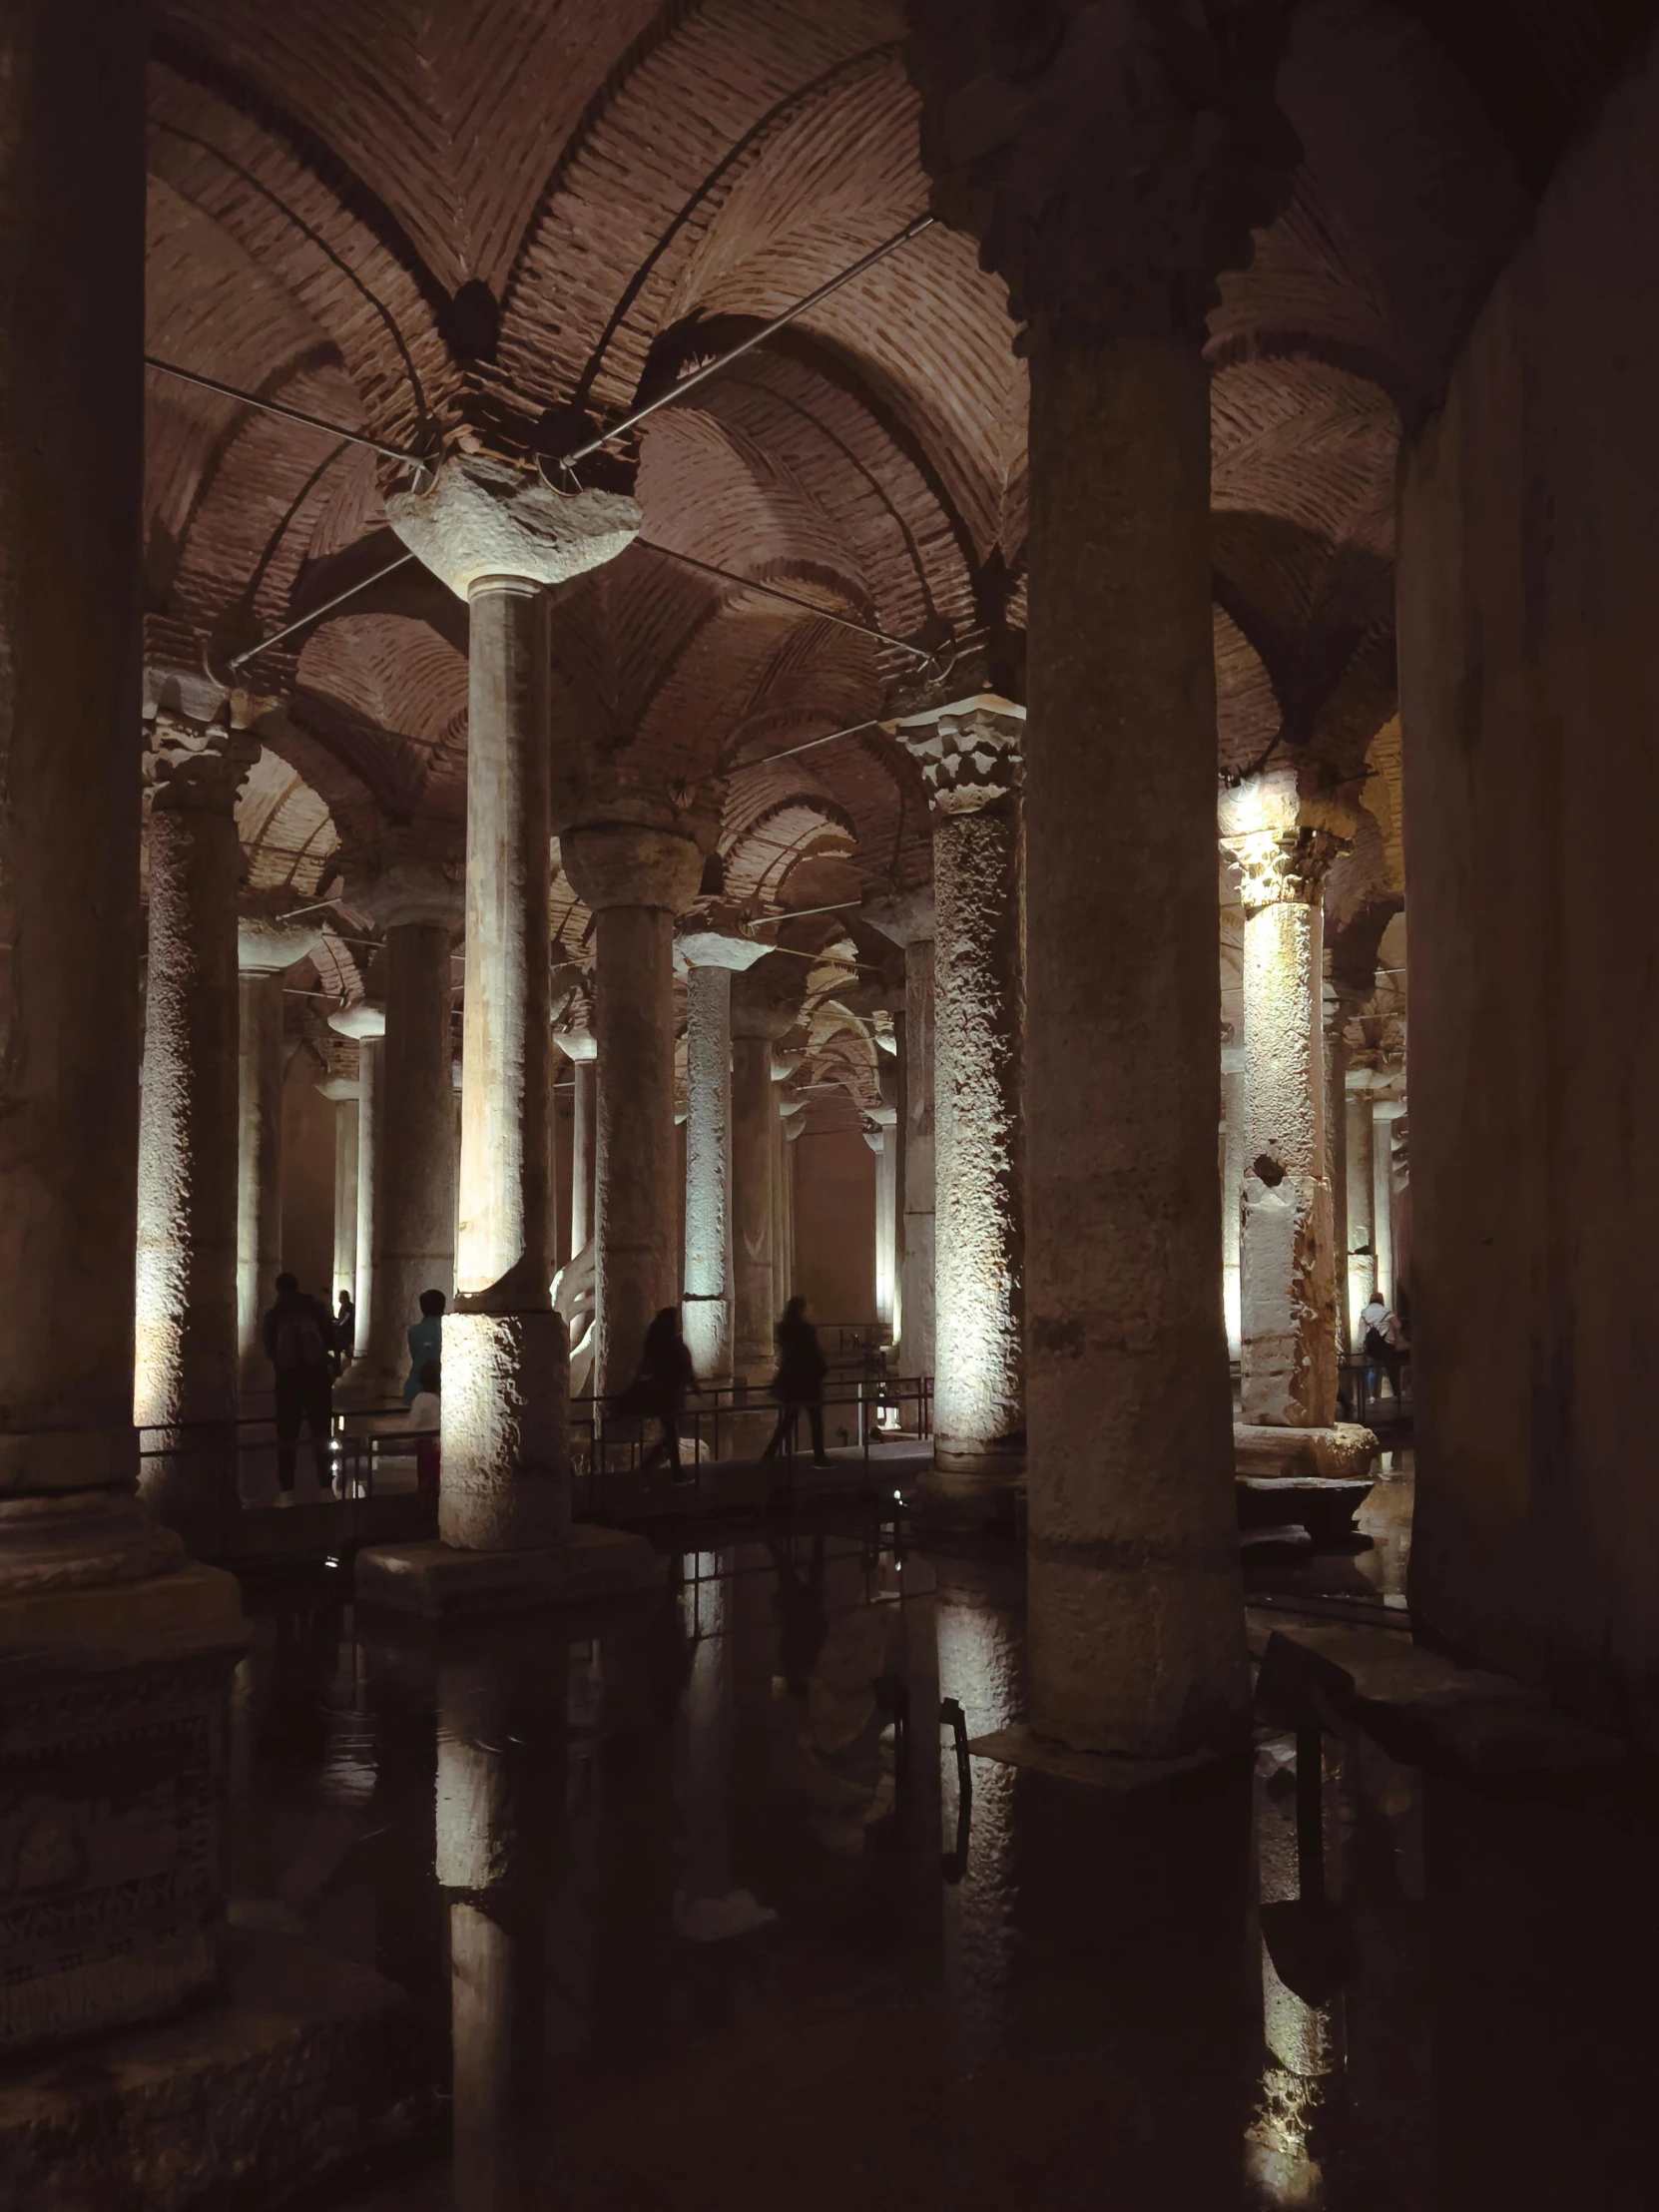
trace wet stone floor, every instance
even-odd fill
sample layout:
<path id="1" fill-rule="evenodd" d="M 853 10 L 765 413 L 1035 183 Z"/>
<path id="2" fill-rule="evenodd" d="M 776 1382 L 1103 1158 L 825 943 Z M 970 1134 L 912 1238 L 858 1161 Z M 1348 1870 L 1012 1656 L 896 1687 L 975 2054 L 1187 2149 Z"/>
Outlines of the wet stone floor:
<path id="1" fill-rule="evenodd" d="M 1395 1765 L 1366 1738 L 1324 1740 L 1324 1903 L 1299 1897 L 1295 1739 L 1260 1730 L 1254 1766 L 1119 1795 L 992 1763 L 959 1747 L 948 1700 L 969 1738 L 1021 1717 L 1021 1590 L 1013 1557 L 910 1550 L 856 1531 L 758 1536 L 672 1557 L 669 1589 L 630 1610 L 424 1645 L 354 1624 L 339 1575 L 263 1599 L 238 1691 L 229 1879 L 236 1921 L 292 1932 L 372 1965 L 410 1992 L 428 2031 L 436 2120 L 410 2152 L 316 2200 L 360 2212 L 616 2212 L 784 2207 L 1335 2207 L 1337 2212 L 1640 2206 L 1655 2200 L 1649 2137 L 1659 1917 L 1652 1876 L 1655 1805 L 1633 1784 L 1497 1794 Z M 1403 1561 L 1405 1516 L 1382 1494 L 1371 1550 L 1250 1570 L 1268 1607 L 1386 1601 Z"/>

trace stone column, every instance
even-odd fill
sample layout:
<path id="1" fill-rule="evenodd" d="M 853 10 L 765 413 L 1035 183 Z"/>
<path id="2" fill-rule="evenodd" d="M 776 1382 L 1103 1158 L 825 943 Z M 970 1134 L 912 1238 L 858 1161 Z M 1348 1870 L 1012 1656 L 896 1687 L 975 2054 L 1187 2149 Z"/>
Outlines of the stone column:
<path id="1" fill-rule="evenodd" d="M 571 1245 L 573 1259 L 592 1244 L 596 1206 L 597 1086 L 596 1047 L 591 1036 L 585 1037 L 586 1052 L 572 1054 L 574 1080 Z M 565 1051 L 571 1052 L 570 1040 L 560 1040 Z"/>
<path id="2" fill-rule="evenodd" d="M 729 917 L 699 912 L 680 927 L 675 960 L 685 969 L 688 1033 L 684 1298 L 684 1332 L 700 1380 L 729 1383 L 733 1373 L 731 1157 L 732 1079 L 731 998 L 733 974 L 745 972 L 765 955 L 767 944 L 739 933 L 735 910 Z"/>
<path id="3" fill-rule="evenodd" d="M 453 457 L 386 497 L 387 518 L 402 540 L 470 606 L 462 1124 L 455 1306 L 445 1322 L 440 1532 L 445 1545 L 467 1552 L 527 1552 L 558 1544 L 569 1529 L 566 1335 L 551 1303 L 551 768 L 548 719 L 548 627 L 541 587 L 565 583 L 623 552 L 640 527 L 633 500 L 596 490 L 564 497 L 500 456 Z M 425 1590 L 471 1588 L 466 1576 L 426 1561 Z M 369 1570 L 380 1596 L 390 1592 L 376 1562 Z"/>
<path id="4" fill-rule="evenodd" d="M 1354 1240 L 1349 1219 L 1349 1189 L 1347 1091 L 1350 1055 L 1345 1031 L 1369 995 L 1340 982 L 1327 981 L 1324 988 L 1325 1174 L 1332 1196 L 1333 1281 L 1337 1348 L 1340 1359 L 1353 1348 L 1349 1314 L 1348 1281 L 1349 1256 Z"/>
<path id="5" fill-rule="evenodd" d="M 988 695 L 898 725 L 898 734 L 920 762 L 932 797 L 934 873 L 935 1365 L 935 1450 L 940 1490 L 955 1495 L 981 1487 L 1005 1491 L 1024 1463 L 1025 1197 L 1021 1103 L 1023 988 L 1020 794 L 1023 709 Z"/>
<path id="6" fill-rule="evenodd" d="M 458 898 L 440 877 L 421 884 L 404 877 L 364 892 L 362 902 L 384 927 L 384 1037 L 378 1051 L 375 1133 L 376 1157 L 372 1206 L 374 1295 L 372 1316 L 360 1333 L 351 1375 L 351 1394 L 369 1402 L 395 1401 L 403 1392 L 409 1365 L 407 1332 L 420 1318 L 420 1296 L 428 1290 L 453 1293 L 456 1221 L 451 942 Z"/>
<path id="7" fill-rule="evenodd" d="M 675 1114 L 674 919 L 696 894 L 704 858 L 695 842 L 664 830 L 621 821 L 579 825 L 560 837 L 566 874 L 595 915 L 595 1031 L 600 1069 L 596 1155 L 597 1361 L 595 1388 L 608 1395 L 622 1391 L 636 1371 L 647 1329 L 658 1311 L 679 1304 L 676 1217 L 680 1213 Z"/>
<path id="8" fill-rule="evenodd" d="M 0 1673 L 5 1685 L 0 1786 L 11 1841 L 0 1853 L 0 2052 L 13 2062 L 33 2047 L 175 2010 L 217 1981 L 219 1780 L 226 1684 L 246 1634 L 233 1578 L 192 1564 L 136 1499 L 134 1295 L 139 1143 L 140 678 L 146 14 L 70 0 L 16 0 L 0 16 L 0 1282 L 13 1323 L 0 1337 Z"/>
<path id="9" fill-rule="evenodd" d="M 870 1110 L 865 1138 L 876 1158 L 875 1219 L 875 1303 L 877 1324 L 891 1341 L 895 1316 L 897 1236 L 896 1205 L 897 1113 L 894 1107 L 884 1106 Z"/>
<path id="10" fill-rule="evenodd" d="M 598 1101 L 597 1046 L 590 1027 L 575 1026 L 558 1029 L 554 1039 L 572 1065 L 574 1085 L 572 1138 L 571 1255 L 556 1281 L 555 1305 L 568 1330 L 571 1359 L 570 1387 L 572 1396 L 588 1395 L 592 1382 L 596 1326 L 595 1177 Z M 589 1017 L 585 1006 L 580 1012 L 584 1024 Z"/>
<path id="11" fill-rule="evenodd" d="M 1368 1070 L 1348 1072 L 1345 1101 L 1348 1246 L 1346 1289 L 1350 1342 L 1358 1350 L 1362 1344 L 1361 1315 L 1377 1284 L 1377 1245 L 1375 1223 L 1373 1113 Z"/>
<path id="12" fill-rule="evenodd" d="M 733 1119 L 732 1130 L 734 1283 L 736 1300 L 734 1358 L 736 1379 L 754 1388 L 764 1385 L 776 1369 L 774 1330 L 781 1309 L 773 1264 L 773 1047 L 797 1021 L 804 995 L 808 963 L 782 951 L 771 953 L 734 983 L 732 1004 L 733 1052 Z"/>
<path id="13" fill-rule="evenodd" d="M 900 1315 L 899 1372 L 908 1378 L 933 1375 L 935 1363 L 934 1283 L 935 1133 L 934 1092 L 934 901 L 930 889 L 866 904 L 865 911 L 873 924 L 905 949 L 905 995 L 901 1049 L 903 1056 L 902 1182 L 903 1194 L 899 1307 Z"/>
<path id="14" fill-rule="evenodd" d="M 236 907 L 243 862 L 234 812 L 238 792 L 259 750 L 255 741 L 226 732 L 196 733 L 158 725 L 149 835 L 149 946 L 139 1150 L 134 1419 L 148 1434 L 142 1474 L 141 1491 L 161 1520 L 190 1531 L 211 1527 L 233 1473 L 238 1373 L 238 1118 L 239 1008 Z"/>
<path id="15" fill-rule="evenodd" d="M 1392 1308 L 1397 1294 L 1394 1228 L 1393 1123 L 1404 1115 L 1404 1101 L 1389 1097 L 1375 1097 L 1372 1102 L 1373 1134 L 1373 1236 L 1377 1293 Z"/>
<path id="16" fill-rule="evenodd" d="M 357 1303 L 357 1229 L 360 1083 L 355 1075 L 336 1073 L 320 1078 L 314 1087 L 334 1105 L 334 1183 L 332 1279 L 329 1296 L 330 1308 L 336 1308 L 341 1290 L 350 1294 L 355 1310 Z"/>
<path id="17" fill-rule="evenodd" d="M 246 916 L 238 923 L 239 999 L 239 1101 L 237 1271 L 239 1378 L 242 1392 L 270 1392 L 273 1373 L 261 1340 L 261 1321 L 275 1299 L 275 1280 L 281 1267 L 281 1175 L 282 1091 L 284 1069 L 283 974 L 313 950 L 322 933 L 314 919 Z"/>
<path id="18" fill-rule="evenodd" d="M 357 1045 L 355 1227 L 355 1343 L 358 1354 L 366 1344 L 375 1313 L 374 1223 L 377 1174 L 379 1109 L 384 1087 L 383 1070 L 384 1006 L 363 998 L 329 1015 L 329 1028 Z"/>
<path id="19" fill-rule="evenodd" d="M 1222 1048 L 1222 1096 L 1223 1100 L 1221 1181 L 1223 1274 L 1223 1306 L 1230 1361 L 1242 1357 L 1241 1216 L 1245 1131 L 1245 1084 L 1242 1046 L 1230 1043 Z"/>
<path id="20" fill-rule="evenodd" d="M 1239 867 L 1244 918 L 1243 968 L 1246 1068 L 1246 1127 L 1242 1253 L 1242 1419 L 1246 1426 L 1328 1428 L 1337 1411 L 1336 1299 L 1331 1188 L 1327 1173 L 1322 900 L 1325 873 L 1347 837 L 1347 820 L 1326 798 L 1300 790 L 1298 770 L 1275 769 L 1224 795 L 1221 811 L 1225 847 Z"/>
<path id="21" fill-rule="evenodd" d="M 1026 1015 L 1024 1140 L 1028 1205 L 1028 1618 L 1032 1736 L 1094 1751 L 1157 1757 L 1246 1741 L 1249 1701 L 1237 1541 L 1216 1195 L 1220 1005 L 1214 809 L 1217 749 L 1212 640 L 1209 380 L 1202 349 L 1217 268 L 1249 256 L 1251 226 L 1270 224 L 1288 200 L 1297 143 L 1273 111 L 1271 42 L 1225 49 L 1189 25 L 1179 74 L 1156 36 L 1175 11 L 1070 10 L 1027 55 L 984 0 L 913 0 L 905 58 L 924 94 L 922 145 L 942 213 L 975 229 L 1023 323 L 1030 376 L 1029 678 L 1025 781 Z M 941 897 L 936 973 L 941 1393 L 949 1331 L 945 1316 L 945 922 Z"/>

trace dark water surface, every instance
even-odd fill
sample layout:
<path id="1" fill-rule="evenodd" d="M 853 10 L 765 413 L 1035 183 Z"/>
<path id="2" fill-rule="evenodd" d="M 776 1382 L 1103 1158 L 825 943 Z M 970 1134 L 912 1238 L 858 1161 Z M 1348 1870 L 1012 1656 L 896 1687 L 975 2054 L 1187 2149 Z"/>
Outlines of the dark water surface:
<path id="1" fill-rule="evenodd" d="M 1253 1772 L 1215 1770 L 1121 1796 L 958 1755 L 939 1700 L 956 1699 L 973 1735 L 1021 1715 L 1020 1578 L 1013 1560 L 906 1555 L 848 1536 L 796 1533 L 677 1556 L 668 1593 L 624 1612 L 425 1645 L 354 1627 L 339 1576 L 263 1610 L 239 1687 L 231 1874 L 235 1919 L 291 1930 L 372 1965 L 410 1991 L 425 2020 L 447 2127 L 420 2156 L 347 2195 L 357 2212 L 884 2207 L 1330 2207 L 1337 2211 L 1647 2205 L 1656 2197 L 1648 2127 L 1656 2051 L 1653 1804 L 1633 1786 L 1497 1796 L 1395 1765 L 1367 1741 L 1326 1739 L 1326 1909 L 1297 1905 L 1294 1741 L 1263 1733 Z M 1352 1560 L 1299 1578 L 1345 1585 Z"/>

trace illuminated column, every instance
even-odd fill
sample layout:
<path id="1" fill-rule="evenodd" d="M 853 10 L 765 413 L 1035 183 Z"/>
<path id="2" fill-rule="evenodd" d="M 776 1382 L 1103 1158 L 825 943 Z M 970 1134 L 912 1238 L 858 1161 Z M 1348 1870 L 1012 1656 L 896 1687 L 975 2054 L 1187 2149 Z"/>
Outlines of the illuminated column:
<path id="1" fill-rule="evenodd" d="M 171 2013 L 218 1982 L 219 1769 L 228 1677 L 247 1635 L 233 1578 L 184 1560 L 178 1536 L 158 1526 L 136 1498 L 134 1296 L 140 1096 L 141 672 L 146 14 L 82 0 L 10 0 L 0 24 L 0 1289 L 12 1322 L 0 1336 L 0 1656 L 6 1719 L 0 1738 L 0 2051 L 15 2070 L 32 2048 Z M 63 2194 L 85 2191 L 60 2167 Z"/>
<path id="2" fill-rule="evenodd" d="M 798 1019 L 805 989 L 807 963 L 785 952 L 774 952 L 735 980 L 732 996 L 733 1068 L 732 1119 L 733 1241 L 735 1299 L 734 1362 L 736 1378 L 753 1388 L 763 1385 L 775 1371 L 774 1329 L 779 1316 L 778 1285 L 774 1282 L 773 1223 L 774 1124 L 773 1049 Z"/>
<path id="3" fill-rule="evenodd" d="M 282 976 L 320 942 L 320 926 L 310 918 L 245 917 L 238 924 L 239 998 L 239 1116 L 237 1258 L 240 1385 L 244 1392 L 270 1390 L 273 1372 L 260 1337 L 263 1317 L 275 1299 L 275 1280 L 281 1267 L 281 1146 L 284 1052 Z"/>
<path id="4" fill-rule="evenodd" d="M 1350 1222 L 1347 1093 L 1349 1070 L 1348 1023 L 1356 1017 L 1370 993 L 1351 985 L 1328 981 L 1322 994 L 1325 1019 L 1325 1172 L 1332 1196 L 1333 1287 L 1339 1357 L 1355 1348 L 1350 1325 L 1349 1256 L 1356 1239 Z"/>
<path id="5" fill-rule="evenodd" d="M 354 1310 L 357 1302 L 357 1206 L 360 1084 L 356 1076 L 342 1071 L 320 1078 L 314 1088 L 334 1105 L 334 1181 L 332 1278 L 329 1294 L 330 1308 L 336 1307 L 342 1290 L 351 1296 Z"/>
<path id="6" fill-rule="evenodd" d="M 902 1225 L 899 1291 L 899 1372 L 906 1377 L 930 1376 L 935 1366 L 934 1280 L 935 1136 L 934 1093 L 934 904 L 931 889 L 866 903 L 865 912 L 872 923 L 905 950 L 905 992 L 902 1037 Z"/>
<path id="7" fill-rule="evenodd" d="M 147 1437 L 147 1450 L 168 1452 L 144 1462 L 141 1488 L 159 1518 L 181 1528 L 212 1516 L 226 1472 L 238 1405 L 238 1161 L 239 1003 L 236 906 L 243 862 L 233 809 L 258 749 L 255 741 L 223 731 L 193 732 L 160 723 L 157 729 L 149 849 L 148 967 L 139 1143 L 134 1421 L 148 1429 L 189 1432 Z"/>
<path id="8" fill-rule="evenodd" d="M 1025 909 L 1024 1180 L 1028 1196 L 1028 1607 L 1032 1732 L 1073 1747 L 1151 1757 L 1245 1741 L 1249 1715 L 1216 1204 L 1220 1006 L 1216 856 L 1209 377 L 1203 349 L 1218 268 L 1250 256 L 1252 225 L 1270 224 L 1289 200 L 1298 146 L 1272 106 L 1272 42 L 1219 44 L 1195 16 L 1179 70 L 1142 22 L 1105 9 L 1058 12 L 1027 54 L 986 0 L 912 0 L 905 62 L 922 91 L 921 144 L 942 205 L 976 227 L 983 262 L 1007 281 L 1029 368 L 1028 721 L 1024 751 Z M 948 929 L 940 883 L 935 987 L 940 1400 L 952 1334 L 947 1308 Z"/>
<path id="9" fill-rule="evenodd" d="M 594 1387 L 608 1395 L 623 1391 L 637 1370 L 647 1330 L 658 1310 L 679 1304 L 676 1222 L 680 1209 L 675 1118 L 674 919 L 696 894 L 704 855 L 689 838 L 631 822 L 602 822 L 573 828 L 560 838 L 563 863 L 573 886 L 594 913 L 594 1025 L 599 1067 L 596 1161 L 597 1365 Z"/>
<path id="10" fill-rule="evenodd" d="M 1009 1485 L 1025 1461 L 1024 1341 L 1025 1202 L 1021 1092 L 1023 1007 L 1020 789 L 1023 709 L 988 695 L 899 724 L 897 733 L 920 763 L 932 797 L 934 877 L 935 1367 L 935 1456 L 945 1491 Z"/>
<path id="11" fill-rule="evenodd" d="M 700 1380 L 728 1383 L 733 1375 L 732 1217 L 731 1194 L 732 1054 L 731 1014 L 732 978 L 755 964 L 766 952 L 765 944 L 714 924 L 701 914 L 680 928 L 676 956 L 686 970 L 688 1048 L 683 1326 Z"/>
<path id="12" fill-rule="evenodd" d="M 784 1222 L 784 1268 L 783 1287 L 787 1296 L 795 1295 L 794 1287 L 799 1279 L 799 1261 L 797 1243 L 796 1210 L 798 1157 L 794 1149 L 806 1127 L 804 1101 L 782 1101 L 780 1109 L 783 1146 L 781 1167 L 782 1185 L 781 1192 Z"/>
<path id="13" fill-rule="evenodd" d="M 561 1038 L 561 1047 L 572 1057 L 574 1089 L 571 1248 L 573 1258 L 588 1249 L 592 1242 L 595 1213 L 595 1174 L 597 1127 L 597 1048 L 591 1035 L 578 1038 Z"/>
<path id="14" fill-rule="evenodd" d="M 1222 796 L 1223 845 L 1239 866 L 1244 917 L 1243 968 L 1246 1065 L 1246 1126 L 1242 1254 L 1242 1418 L 1245 1424 L 1301 1428 L 1330 1426 L 1337 1412 L 1337 1347 L 1331 1189 L 1326 1173 L 1326 1088 L 1323 1010 L 1323 882 L 1348 833 L 1351 820 L 1323 796 L 1304 797 L 1295 768 L 1275 769 Z"/>
<path id="15" fill-rule="evenodd" d="M 357 1045 L 354 1256 L 355 1343 L 358 1353 L 366 1345 L 375 1310 L 375 1273 L 373 1261 L 373 1236 L 379 1108 L 383 1087 L 383 1043 L 386 1016 L 381 1002 L 361 999 L 328 1015 L 328 1025 L 336 1034 Z"/>
<path id="16" fill-rule="evenodd" d="M 452 457 L 385 498 L 388 519 L 401 538 L 470 607 L 462 1122 L 455 1305 L 445 1320 L 440 1536 L 461 1551 L 524 1551 L 555 1543 L 569 1528 L 566 1333 L 551 1304 L 551 761 L 549 741 L 547 586 L 566 583 L 626 550 L 641 521 L 633 500 L 596 490 L 562 496 L 500 456 Z"/>
<path id="17" fill-rule="evenodd" d="M 1232 1361 L 1240 1357 L 1239 1212 L 1244 1183 L 1245 1106 L 1244 1047 L 1230 1043 L 1221 1049 L 1221 1307 L 1227 1322 L 1227 1356 Z"/>
<path id="18" fill-rule="evenodd" d="M 351 1381 L 352 1394 L 378 1402 L 397 1399 L 404 1389 L 409 1364 L 407 1332 L 420 1318 L 420 1297 L 427 1290 L 453 1293 L 457 1218 L 453 1057 L 451 941 L 459 903 L 455 888 L 436 876 L 428 882 L 401 876 L 364 892 L 362 902 L 384 928 L 384 1035 L 378 1051 L 374 1127 L 376 1154 L 372 1200 L 374 1297 L 371 1318 L 359 1328 Z"/>
<path id="19" fill-rule="evenodd" d="M 1377 1241 L 1374 1214 L 1374 1123 L 1368 1071 L 1349 1071 L 1345 1098 L 1347 1210 L 1349 1251 L 1346 1280 L 1350 1341 L 1355 1350 L 1362 1349 L 1363 1333 L 1360 1318 L 1377 1285 Z"/>
<path id="20" fill-rule="evenodd" d="M 896 1263 L 896 1162 L 898 1145 L 896 1108 L 886 1105 L 869 1111 L 865 1139 L 876 1159 L 875 1212 L 875 1319 L 890 1341 L 895 1315 Z"/>
<path id="21" fill-rule="evenodd" d="M 1404 1101 L 1390 1097 L 1375 1097 L 1372 1103 L 1373 1129 L 1373 1238 L 1378 1293 L 1391 1309 L 1397 1296 L 1394 1212 L 1393 1124 L 1405 1114 Z"/>

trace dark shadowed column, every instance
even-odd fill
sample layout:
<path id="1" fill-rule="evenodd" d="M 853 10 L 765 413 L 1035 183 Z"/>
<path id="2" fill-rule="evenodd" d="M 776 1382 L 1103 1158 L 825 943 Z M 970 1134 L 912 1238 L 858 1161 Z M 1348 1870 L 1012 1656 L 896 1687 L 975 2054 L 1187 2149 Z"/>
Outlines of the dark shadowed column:
<path id="1" fill-rule="evenodd" d="M 1217 1207 L 1219 928 L 1214 830 L 1217 758 L 1211 604 L 1209 379 L 1201 348 L 1217 270 L 1250 257 L 1249 229 L 1283 207 L 1297 146 L 1271 106 L 1272 55 L 1243 83 L 1249 39 L 1225 53 L 1173 5 L 1046 15 L 1017 52 L 995 10 L 919 0 L 910 62 L 927 94 L 922 141 L 940 213 L 981 236 L 983 260 L 1008 279 L 1030 366 L 1029 669 L 1025 755 L 1028 1562 L 1030 1717 L 1035 1734 L 1080 1749 L 1150 1758 L 1242 1742 L 1248 1713 Z"/>
<path id="2" fill-rule="evenodd" d="M 773 1331 L 779 1316 L 779 1288 L 774 1278 L 774 1136 L 773 1057 L 775 1044 L 792 1028 L 801 1010 L 807 963 L 787 953 L 774 952 L 734 981 L 732 997 L 733 1069 L 733 1123 L 732 1142 L 734 1283 L 736 1300 L 734 1361 L 737 1378 L 755 1388 L 765 1382 L 776 1365 Z"/>

